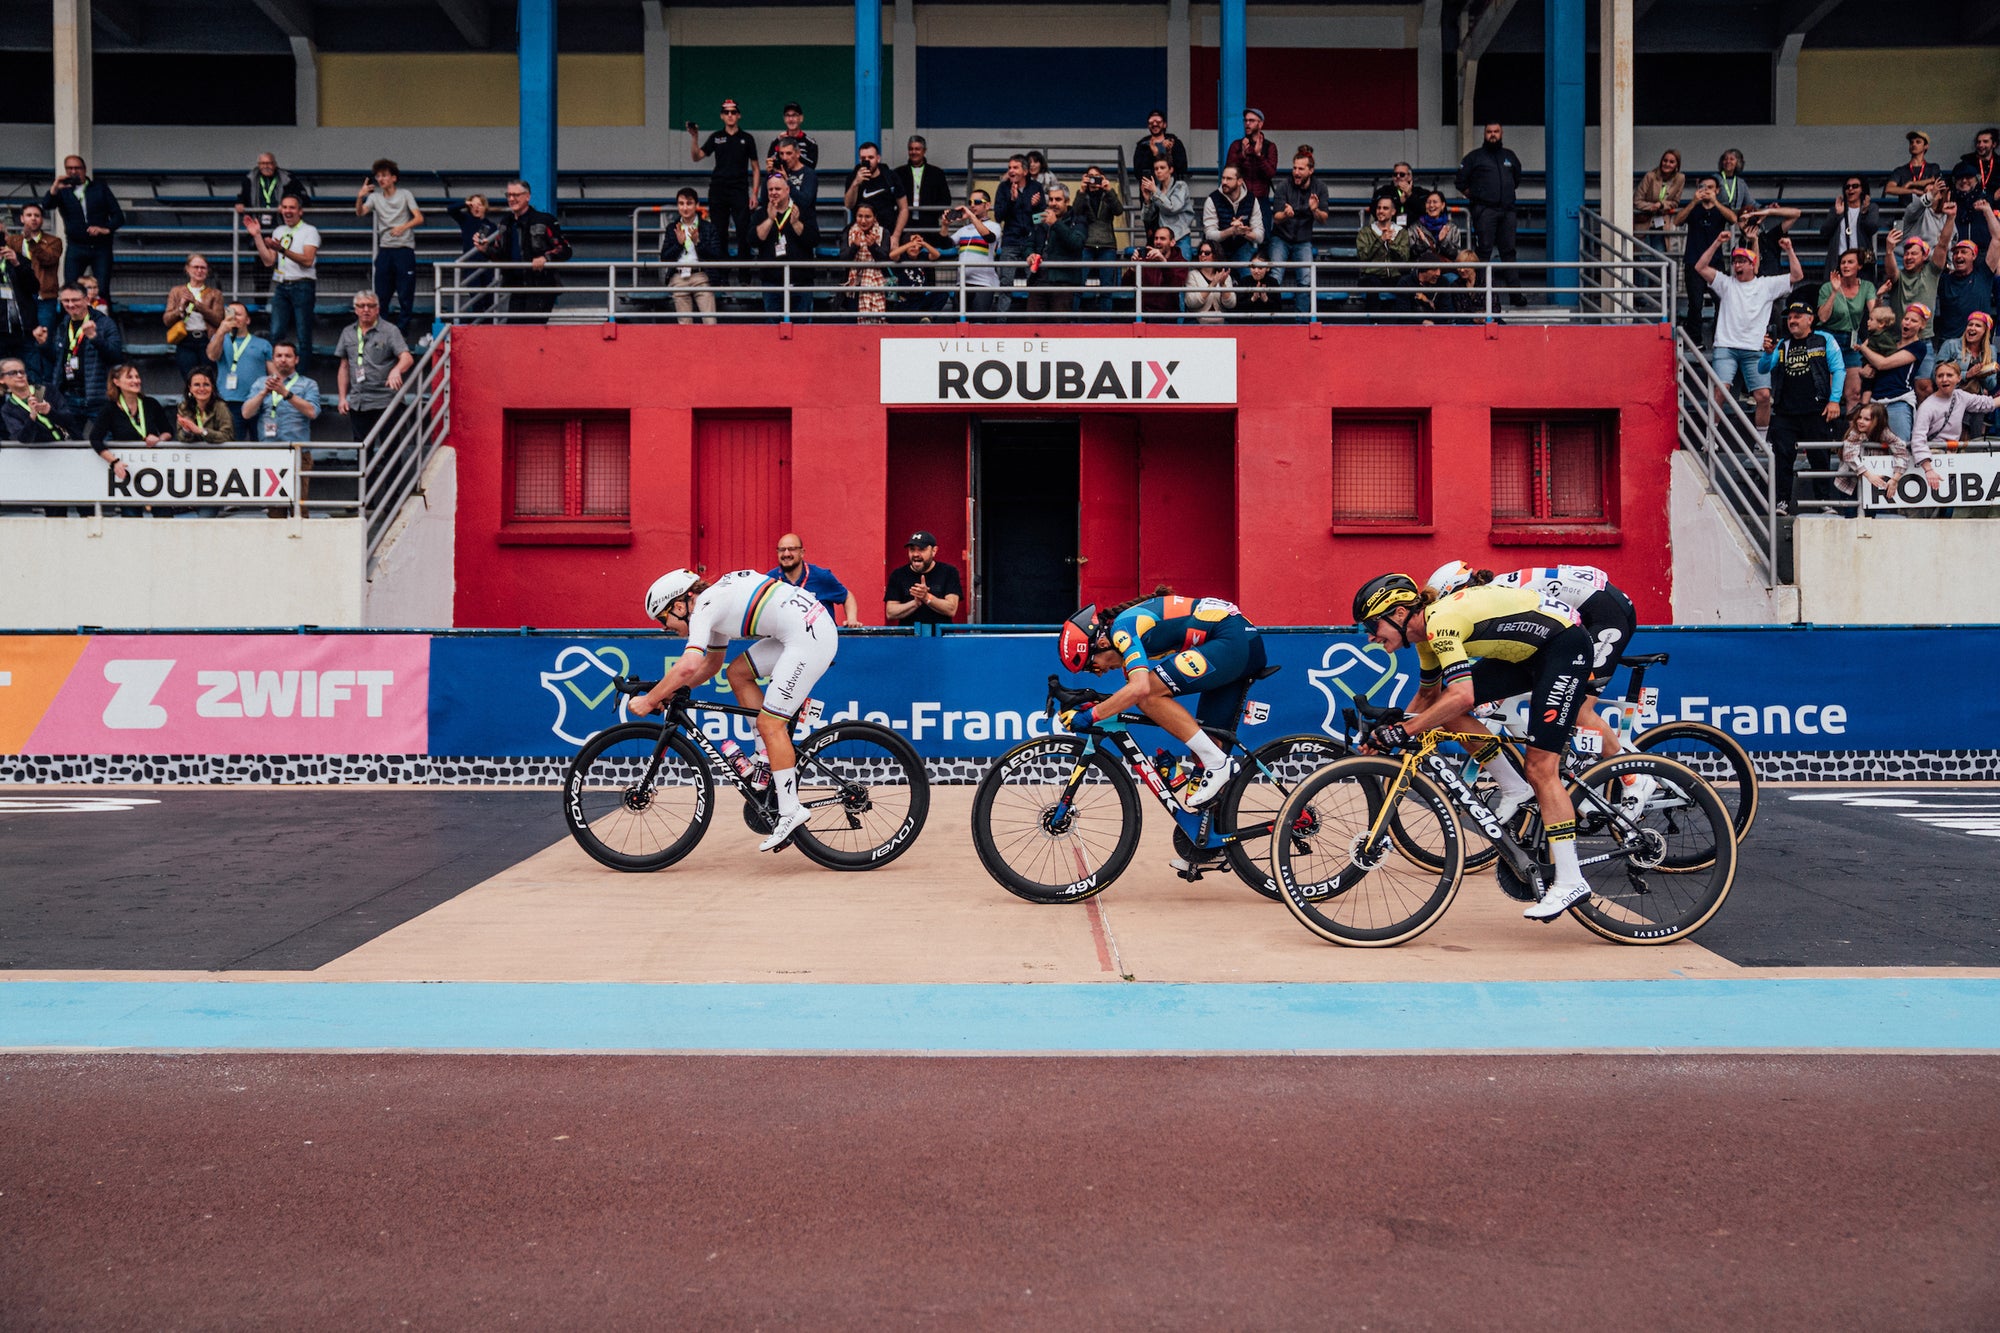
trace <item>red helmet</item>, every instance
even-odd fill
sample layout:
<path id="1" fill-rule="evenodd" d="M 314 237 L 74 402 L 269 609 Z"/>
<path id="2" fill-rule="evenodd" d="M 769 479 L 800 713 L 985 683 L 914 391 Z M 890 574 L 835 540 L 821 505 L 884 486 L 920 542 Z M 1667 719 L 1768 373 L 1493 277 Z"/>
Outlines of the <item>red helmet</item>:
<path id="1" fill-rule="evenodd" d="M 1080 672 L 1087 668 L 1102 628 L 1099 622 L 1095 603 L 1082 608 L 1064 623 L 1059 634 L 1058 655 L 1064 669 L 1071 672 Z"/>

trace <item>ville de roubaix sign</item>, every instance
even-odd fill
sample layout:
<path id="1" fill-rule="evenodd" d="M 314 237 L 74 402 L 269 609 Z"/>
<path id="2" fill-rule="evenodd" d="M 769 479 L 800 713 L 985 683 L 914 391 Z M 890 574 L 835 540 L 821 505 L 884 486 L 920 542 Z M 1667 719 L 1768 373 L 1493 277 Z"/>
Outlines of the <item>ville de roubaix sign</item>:
<path id="1" fill-rule="evenodd" d="M 885 338 L 880 345 L 881 402 L 887 404 L 957 405 L 1002 404 L 1144 407 L 1235 403 L 1237 354 L 1233 338 L 1148 339 L 1009 337 Z"/>

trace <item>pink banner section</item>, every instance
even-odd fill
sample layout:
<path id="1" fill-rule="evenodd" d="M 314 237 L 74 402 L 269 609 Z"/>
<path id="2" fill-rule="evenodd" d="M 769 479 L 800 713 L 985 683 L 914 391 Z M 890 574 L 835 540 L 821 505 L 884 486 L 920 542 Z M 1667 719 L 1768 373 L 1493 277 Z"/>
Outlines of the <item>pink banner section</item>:
<path id="1" fill-rule="evenodd" d="M 95 636 L 23 750 L 32 754 L 419 754 L 427 751 L 430 641 L 427 636 L 280 636 Z"/>

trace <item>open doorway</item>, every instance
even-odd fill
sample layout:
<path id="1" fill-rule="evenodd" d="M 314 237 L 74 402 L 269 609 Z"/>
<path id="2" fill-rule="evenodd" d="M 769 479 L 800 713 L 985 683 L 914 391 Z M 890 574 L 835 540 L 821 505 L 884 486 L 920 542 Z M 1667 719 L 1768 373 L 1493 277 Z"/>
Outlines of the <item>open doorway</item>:
<path id="1" fill-rule="evenodd" d="M 1056 624 L 1073 612 L 1078 604 L 1079 423 L 1073 419 L 976 419 L 973 432 L 973 524 L 972 591 L 976 620 L 996 624 Z"/>

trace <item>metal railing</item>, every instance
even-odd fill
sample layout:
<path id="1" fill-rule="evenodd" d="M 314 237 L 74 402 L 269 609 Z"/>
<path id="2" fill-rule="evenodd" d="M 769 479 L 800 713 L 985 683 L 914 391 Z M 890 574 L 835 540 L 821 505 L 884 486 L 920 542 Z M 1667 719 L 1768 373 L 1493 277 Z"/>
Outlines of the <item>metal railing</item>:
<path id="1" fill-rule="evenodd" d="M 1045 261 L 1034 266 L 1008 255 L 991 265 L 938 261 L 766 260 L 678 264 L 574 261 L 543 266 L 481 259 L 435 265 L 440 319 L 447 323 L 802 320 L 1152 322 L 1493 322 L 1613 324 L 1661 323 L 1671 318 L 1675 263 L 1634 251 L 1632 256 L 1565 263 L 1315 260 L 1311 265 L 1271 265 L 1258 259 L 1198 266 L 1231 274 L 1220 298 L 1211 285 L 1173 276 L 1197 266 L 1159 260 Z M 1269 309 L 1252 309 L 1234 276 L 1261 265 L 1291 282 L 1270 289 Z M 673 287 L 668 276 L 684 268 L 703 277 L 703 284 Z M 845 301 L 881 295 L 881 311 L 843 308 Z M 1438 273 L 1435 285 L 1402 285 L 1402 274 Z M 760 280 L 738 285 L 728 279 L 746 271 Z M 909 286 L 897 279 L 913 271 L 926 280 Z"/>
<path id="2" fill-rule="evenodd" d="M 1642 238 L 1611 224 L 1594 210 L 1584 206 L 1579 213 L 1580 258 L 1601 266 L 1584 271 L 1585 278 L 1612 278 L 1583 299 L 1586 308 L 1632 316 L 1647 316 L 1658 322 L 1672 321 L 1677 309 L 1679 264 L 1670 255 Z M 1657 301 L 1649 283 L 1640 288 L 1641 279 L 1661 275 Z"/>
<path id="3" fill-rule="evenodd" d="M 61 518 L 79 515 L 96 521 L 107 517 L 173 518 L 205 516 L 302 520 L 316 513 L 329 517 L 357 517 L 360 504 L 358 497 L 309 499 L 316 487 L 324 494 L 328 483 L 361 478 L 358 466 L 327 465 L 324 456 L 317 465 L 310 455 L 356 451 L 357 446 L 348 442 L 289 441 L 255 438 L 223 444 L 168 441 L 151 447 L 200 461 L 203 455 L 225 456 L 224 450 L 287 451 L 290 455 L 290 496 L 258 498 L 235 495 L 175 494 L 163 489 L 150 494 L 136 488 L 131 497 L 109 497 L 95 501 L 46 499 L 28 495 L 0 495 L 0 515 L 38 511 L 45 517 Z M 87 438 L 48 443 L 0 442 L 7 451 L 76 451 L 91 448 Z M 115 442 L 110 446 L 131 453 L 148 447 L 140 444 Z"/>
<path id="4" fill-rule="evenodd" d="M 387 535 L 406 502 L 419 491 L 426 467 L 448 436 L 450 425 L 451 381 L 450 329 L 441 329 L 390 398 L 383 415 L 360 445 L 358 505 L 367 536 L 363 575 L 370 578 Z"/>
<path id="5" fill-rule="evenodd" d="M 1733 391 L 1714 372 L 1707 357 L 1684 329 L 1676 327 L 1676 373 L 1680 443 L 1702 470 L 1708 488 L 1739 531 L 1767 588 L 1789 582 L 1789 577 L 1781 576 L 1776 468 L 1772 452 L 1738 402 Z"/>

